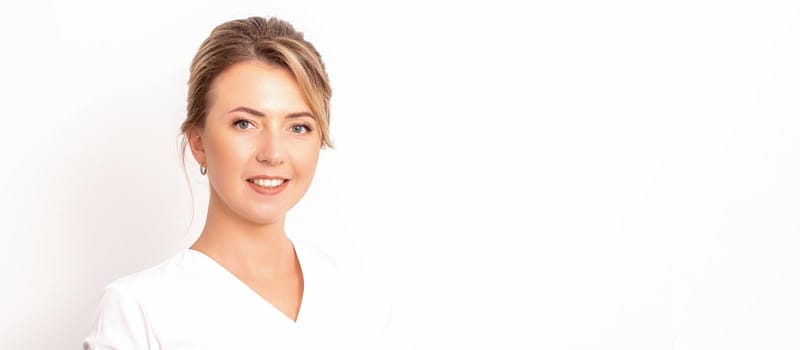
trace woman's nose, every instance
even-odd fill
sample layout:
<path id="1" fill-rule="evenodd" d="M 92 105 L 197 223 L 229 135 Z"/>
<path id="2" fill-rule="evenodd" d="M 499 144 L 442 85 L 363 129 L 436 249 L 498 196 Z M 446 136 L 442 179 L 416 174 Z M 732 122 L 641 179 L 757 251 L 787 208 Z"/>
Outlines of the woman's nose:
<path id="1" fill-rule="evenodd" d="M 281 165 L 284 161 L 285 153 L 283 148 L 283 144 L 279 130 L 269 130 L 264 133 L 257 157 L 257 161 L 266 163 L 270 165 Z"/>

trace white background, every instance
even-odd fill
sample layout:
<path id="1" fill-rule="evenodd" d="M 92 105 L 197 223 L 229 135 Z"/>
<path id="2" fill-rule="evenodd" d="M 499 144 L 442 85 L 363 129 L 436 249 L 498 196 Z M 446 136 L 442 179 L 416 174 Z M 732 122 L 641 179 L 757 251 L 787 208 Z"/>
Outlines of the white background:
<path id="1" fill-rule="evenodd" d="M 0 9 L 0 277 L 0 347 L 7 349 L 75 349 L 88 331 L 102 287 L 114 278 L 154 265 L 192 242 L 204 222 L 208 188 L 192 160 L 188 168 L 195 195 L 194 209 L 176 149 L 179 126 L 184 117 L 189 62 L 200 43 L 219 22 L 252 15 L 276 15 L 293 23 L 322 52 L 334 89 L 332 129 L 337 149 L 324 151 L 313 188 L 290 216 L 288 230 L 368 267 L 377 284 L 395 302 L 394 330 L 412 349 L 800 349 L 800 183 L 800 3 L 793 1 L 614 1 L 591 1 L 435 3 L 402 1 L 387 3 L 281 1 L 89 2 L 84 1 L 4 3 Z"/>

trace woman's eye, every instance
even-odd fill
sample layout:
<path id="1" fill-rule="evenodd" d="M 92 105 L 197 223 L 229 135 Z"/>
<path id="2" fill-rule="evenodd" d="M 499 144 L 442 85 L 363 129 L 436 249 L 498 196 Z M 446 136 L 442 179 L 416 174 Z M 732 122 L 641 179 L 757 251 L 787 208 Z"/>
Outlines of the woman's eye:
<path id="1" fill-rule="evenodd" d="M 311 131 L 310 127 L 306 125 L 298 124 L 297 125 L 293 125 L 291 128 L 291 132 L 299 134 L 304 133 Z"/>
<path id="2" fill-rule="evenodd" d="M 241 129 L 247 129 L 247 126 L 252 124 L 249 121 L 245 120 L 238 120 L 234 122 L 234 124 L 235 126 Z"/>

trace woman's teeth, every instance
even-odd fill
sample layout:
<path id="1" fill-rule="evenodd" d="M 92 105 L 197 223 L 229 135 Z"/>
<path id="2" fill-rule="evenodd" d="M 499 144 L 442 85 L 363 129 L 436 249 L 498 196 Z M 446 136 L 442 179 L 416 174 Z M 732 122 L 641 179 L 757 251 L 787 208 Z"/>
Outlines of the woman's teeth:
<path id="1" fill-rule="evenodd" d="M 273 188 L 278 186 L 282 184 L 285 180 L 286 179 L 251 179 L 253 180 L 249 180 L 249 181 L 258 185 L 259 186 L 267 188 Z"/>

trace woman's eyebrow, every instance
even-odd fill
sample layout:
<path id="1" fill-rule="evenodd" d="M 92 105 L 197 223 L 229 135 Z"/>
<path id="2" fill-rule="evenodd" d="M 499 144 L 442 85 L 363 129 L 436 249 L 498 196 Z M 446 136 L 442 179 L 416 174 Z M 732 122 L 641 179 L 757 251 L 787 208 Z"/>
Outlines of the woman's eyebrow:
<path id="1" fill-rule="evenodd" d="M 228 112 L 231 113 L 241 111 L 252 115 L 260 117 L 264 117 L 266 115 L 265 114 L 261 112 L 254 109 L 242 106 L 240 106 Z"/>
<path id="2" fill-rule="evenodd" d="M 317 119 L 310 113 L 306 112 L 297 112 L 295 113 L 291 113 L 287 115 L 286 114 L 286 118 L 293 118 L 308 117 L 313 119 Z"/>
<path id="3" fill-rule="evenodd" d="M 228 113 L 239 112 L 244 112 L 256 116 L 261 117 L 265 117 L 265 114 L 257 110 L 248 107 L 240 106 L 232 110 Z M 311 113 L 305 112 L 297 112 L 286 115 L 286 118 L 292 118 L 309 117 L 315 119 Z"/>

